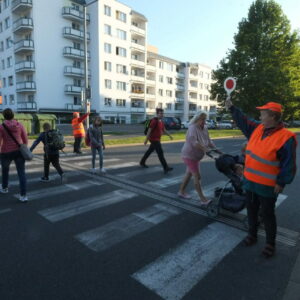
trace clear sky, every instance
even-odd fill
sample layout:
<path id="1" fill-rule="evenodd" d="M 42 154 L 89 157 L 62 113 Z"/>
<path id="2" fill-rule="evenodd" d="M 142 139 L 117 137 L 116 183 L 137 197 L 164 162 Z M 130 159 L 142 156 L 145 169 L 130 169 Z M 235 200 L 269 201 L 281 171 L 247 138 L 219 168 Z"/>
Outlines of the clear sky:
<path id="1" fill-rule="evenodd" d="M 148 21 L 148 43 L 159 48 L 159 54 L 185 62 L 196 62 L 205 64 L 215 68 L 221 59 L 225 57 L 227 50 L 233 48 L 233 38 L 235 33 L 237 33 L 238 25 L 242 19 L 247 17 L 249 8 L 254 0 L 119 0 L 123 3 L 147 17 Z M 276 2 L 281 5 L 284 13 L 291 22 L 292 29 L 300 29 L 300 0 L 277 0 Z"/>

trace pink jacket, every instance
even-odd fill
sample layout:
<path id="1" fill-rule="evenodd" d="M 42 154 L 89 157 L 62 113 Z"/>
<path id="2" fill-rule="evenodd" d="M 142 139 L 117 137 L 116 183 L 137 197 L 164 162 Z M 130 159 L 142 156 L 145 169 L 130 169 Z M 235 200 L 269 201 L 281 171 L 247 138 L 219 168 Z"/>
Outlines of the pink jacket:
<path id="1" fill-rule="evenodd" d="M 5 120 L 4 123 L 8 128 L 12 134 L 20 144 L 26 144 L 28 143 L 27 134 L 22 124 L 18 122 L 15 120 Z M 6 153 L 15 151 L 19 149 L 19 147 L 15 142 L 9 135 L 6 130 L 1 123 L 0 128 L 0 152 L 2 153 Z"/>

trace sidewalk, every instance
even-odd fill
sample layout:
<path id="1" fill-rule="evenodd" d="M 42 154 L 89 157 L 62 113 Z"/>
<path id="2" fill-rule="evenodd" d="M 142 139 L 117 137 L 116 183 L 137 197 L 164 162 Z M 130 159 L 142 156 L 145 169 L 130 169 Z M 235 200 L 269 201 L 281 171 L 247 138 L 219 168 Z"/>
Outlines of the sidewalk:
<path id="1" fill-rule="evenodd" d="M 299 254 L 291 274 L 288 285 L 285 291 L 285 294 L 282 300 L 300 300 L 300 254 Z"/>

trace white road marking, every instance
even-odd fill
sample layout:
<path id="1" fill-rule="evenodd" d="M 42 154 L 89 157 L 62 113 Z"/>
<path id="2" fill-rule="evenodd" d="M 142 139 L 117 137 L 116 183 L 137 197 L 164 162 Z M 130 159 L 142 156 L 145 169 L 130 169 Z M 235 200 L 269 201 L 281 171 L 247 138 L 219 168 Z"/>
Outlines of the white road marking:
<path id="1" fill-rule="evenodd" d="M 89 164 L 91 165 L 92 163 L 91 158 L 89 161 L 85 161 L 75 162 L 76 165 L 80 166 L 84 166 Z M 111 162 L 121 161 L 119 160 L 121 159 L 113 158 L 111 159 L 104 159 L 104 164 Z M 96 160 L 97 166 L 98 164 L 98 157 Z"/>
<path id="2" fill-rule="evenodd" d="M 173 216 L 180 214 L 183 210 L 164 204 L 155 204 L 155 205 L 131 214 L 99 227 L 76 235 L 76 238 L 82 243 L 92 250 L 97 251 L 103 251 L 123 241 L 128 239 L 161 223 Z"/>
<path id="3" fill-rule="evenodd" d="M 115 165 L 108 166 L 104 166 L 106 170 L 112 170 L 122 168 L 130 167 L 140 165 L 136 162 L 125 162 L 127 163 L 123 163 Z"/>
<path id="4" fill-rule="evenodd" d="M 0 210 L 0 214 L 2 214 L 7 213 L 12 211 L 12 209 L 8 208 L 6 209 L 4 209 Z"/>
<path id="5" fill-rule="evenodd" d="M 80 155 L 72 157 L 64 157 L 64 156 L 61 158 L 60 159 L 61 161 L 65 162 L 74 161 L 72 160 L 76 161 L 76 160 L 78 161 L 90 159 L 90 160 L 92 159 L 92 155 L 84 155 L 82 156 Z"/>
<path id="6" fill-rule="evenodd" d="M 139 170 L 135 170 L 127 172 L 117 174 L 118 177 L 124 177 L 128 178 L 142 175 L 142 176 L 154 173 L 161 171 L 162 171 L 162 168 L 160 167 L 153 167 L 149 168 L 142 168 Z"/>
<path id="7" fill-rule="evenodd" d="M 73 184 L 66 184 L 52 187 L 48 188 L 44 188 L 37 190 L 34 191 L 30 193 L 27 193 L 28 199 L 29 201 L 34 200 L 45 197 L 49 197 L 53 196 L 72 191 L 76 190 L 75 191 L 89 187 L 93 185 L 102 185 L 105 183 L 97 181 L 87 180 L 85 181 L 77 182 Z M 15 194 L 14 197 L 19 198 L 19 194 Z"/>
<path id="8" fill-rule="evenodd" d="M 239 230 L 220 223 L 214 223 L 209 225 L 205 228 L 176 248 L 170 251 L 152 263 L 146 266 L 132 275 L 132 277 L 164 299 L 173 300 L 180 300 L 203 278 L 229 253 L 237 246 L 246 235 L 246 233 Z"/>
<path id="9" fill-rule="evenodd" d="M 87 198 L 66 204 L 51 208 L 39 211 L 38 213 L 47 219 L 52 222 L 56 222 L 75 216 L 79 215 L 92 210 L 104 207 L 121 202 L 122 201 L 133 198 L 138 194 L 125 190 L 121 189 L 100 196 L 96 196 L 89 198 Z"/>
<path id="10" fill-rule="evenodd" d="M 181 182 L 184 176 L 183 174 L 178 176 L 172 177 L 168 177 L 161 179 L 160 179 L 156 181 L 150 181 L 145 184 L 150 185 L 154 187 L 161 188 L 165 188 L 169 186 L 177 184 Z"/>

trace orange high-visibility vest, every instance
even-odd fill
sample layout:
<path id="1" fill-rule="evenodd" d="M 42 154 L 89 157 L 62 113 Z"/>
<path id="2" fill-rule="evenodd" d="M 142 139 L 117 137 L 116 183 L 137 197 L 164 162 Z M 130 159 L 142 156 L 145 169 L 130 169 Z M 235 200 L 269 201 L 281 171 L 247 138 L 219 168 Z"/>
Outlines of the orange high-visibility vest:
<path id="1" fill-rule="evenodd" d="M 79 136 L 83 137 L 85 136 L 85 132 L 84 127 L 82 122 L 79 122 L 79 118 L 73 118 L 72 120 L 73 136 Z"/>
<path id="2" fill-rule="evenodd" d="M 244 174 L 245 178 L 253 182 L 269 186 L 275 186 L 277 177 L 280 171 L 280 162 L 277 157 L 277 153 L 280 148 L 285 144 L 287 140 L 293 137 L 296 139 L 296 135 L 288 130 L 283 128 L 266 137 L 262 139 L 264 128 L 261 123 L 254 131 L 251 136 L 246 149 L 246 156 Z"/>

